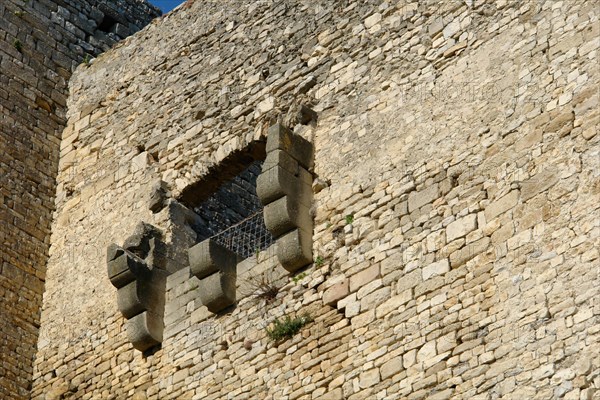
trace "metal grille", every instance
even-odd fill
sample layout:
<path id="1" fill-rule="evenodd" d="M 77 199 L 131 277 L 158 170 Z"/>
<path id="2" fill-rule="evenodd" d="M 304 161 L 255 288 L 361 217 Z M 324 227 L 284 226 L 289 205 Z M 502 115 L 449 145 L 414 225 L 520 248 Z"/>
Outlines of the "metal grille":
<path id="1" fill-rule="evenodd" d="M 234 252 L 245 259 L 269 247 L 274 241 L 273 237 L 266 227 L 264 222 L 262 210 L 238 223 L 222 231 L 210 238 L 214 241 Z"/>

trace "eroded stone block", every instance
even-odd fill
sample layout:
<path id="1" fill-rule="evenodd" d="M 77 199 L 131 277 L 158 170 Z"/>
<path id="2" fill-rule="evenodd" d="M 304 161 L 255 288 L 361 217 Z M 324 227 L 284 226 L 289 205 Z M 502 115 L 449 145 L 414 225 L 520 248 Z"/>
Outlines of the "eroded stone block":
<path id="1" fill-rule="evenodd" d="M 200 279 L 204 278 L 224 268 L 231 268 L 231 265 L 235 266 L 237 262 L 237 255 L 215 242 L 209 239 L 208 239 L 188 249 L 190 268 L 190 273 Z"/>
<path id="2" fill-rule="evenodd" d="M 291 272 L 293 272 L 306 265 L 312 262 L 312 232 L 303 231 L 299 229 L 295 229 L 278 239 L 277 255 L 280 262 L 285 269 Z"/>
<path id="3" fill-rule="evenodd" d="M 277 166 L 264 171 L 257 177 L 257 194 L 264 206 L 282 197 L 287 195 L 298 199 L 298 201 L 304 204 L 310 205 L 311 201 L 311 192 L 312 178 L 306 170 L 299 168 L 299 175 L 295 176 L 288 171 L 281 167 Z"/>
<path id="4" fill-rule="evenodd" d="M 274 237 L 278 237 L 294 229 L 300 229 L 308 232 L 312 232 L 312 221 L 309 208 L 305 205 L 301 203 L 296 199 L 289 196 L 285 196 L 265 206 L 263 215 L 266 226 Z"/>
<path id="5" fill-rule="evenodd" d="M 161 317 L 150 312 L 146 311 L 128 320 L 126 323 L 126 327 L 128 338 L 133 345 L 137 350 L 144 351 L 162 342 L 163 321 Z"/>
<path id="6" fill-rule="evenodd" d="M 200 299 L 203 305 L 207 307 L 209 311 L 216 313 L 235 303 L 236 299 L 236 280 L 235 265 L 232 266 L 234 267 L 226 268 L 207 277 L 201 280 L 199 285 Z"/>
<path id="7" fill-rule="evenodd" d="M 163 296 L 160 295 L 160 277 L 157 277 L 152 280 L 148 279 L 138 279 L 123 287 L 118 290 L 117 298 L 119 309 L 125 318 L 130 318 L 146 310 L 160 310 L 163 304 Z"/>
<path id="8" fill-rule="evenodd" d="M 117 302 L 119 310 L 127 320 L 126 324 L 128 335 L 135 348 L 143 351 L 159 343 L 162 339 L 164 305 L 166 278 L 169 274 L 164 268 L 166 247 L 161 240 L 162 234 L 157 228 L 149 224 L 141 223 L 136 229 L 135 233 L 124 241 L 124 248 L 114 244 L 110 245 L 107 250 L 107 270 L 110 281 L 117 289 Z"/>
<path id="9" fill-rule="evenodd" d="M 297 161 L 293 158 L 286 152 L 282 150 L 273 150 L 267 154 L 266 158 L 262 166 L 262 171 L 267 171 L 267 170 L 278 166 L 291 173 L 292 175 L 297 176 L 299 173 L 299 165 Z"/>
<path id="10" fill-rule="evenodd" d="M 137 276 L 148 274 L 148 270 L 145 264 L 140 260 L 130 254 L 121 251 L 121 255 L 107 263 L 107 270 L 109 278 L 112 284 L 118 289 L 135 280 Z"/>
<path id="11" fill-rule="evenodd" d="M 305 168 L 308 169 L 312 168 L 313 164 L 313 148 L 312 144 L 300 136 L 294 134 L 292 131 L 281 124 L 275 124 L 269 128 L 266 147 L 267 154 L 268 153 L 275 150 L 283 150 L 289 154 Z"/>

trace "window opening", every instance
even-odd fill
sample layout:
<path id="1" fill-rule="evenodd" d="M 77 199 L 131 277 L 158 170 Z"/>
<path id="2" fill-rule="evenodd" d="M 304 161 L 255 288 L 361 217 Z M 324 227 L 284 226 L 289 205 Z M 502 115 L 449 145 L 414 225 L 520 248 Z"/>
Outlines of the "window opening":
<path id="1" fill-rule="evenodd" d="M 198 243 L 209 238 L 237 254 L 243 259 L 247 258 L 269 247 L 274 241 L 273 237 L 266 227 L 263 218 L 263 207 L 256 193 L 256 181 L 261 172 L 263 161 L 258 160 L 253 162 L 240 173 L 220 186 L 217 190 L 199 205 L 192 208 L 200 217 L 200 222 L 192 227 L 196 233 Z"/>

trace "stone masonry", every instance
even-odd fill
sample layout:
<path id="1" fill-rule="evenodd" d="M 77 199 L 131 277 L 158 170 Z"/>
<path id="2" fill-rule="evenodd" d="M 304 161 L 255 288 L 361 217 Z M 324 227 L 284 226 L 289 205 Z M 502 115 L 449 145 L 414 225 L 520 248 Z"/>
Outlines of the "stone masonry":
<path id="1" fill-rule="evenodd" d="M 49 0 L 1 0 L 0 5 L 0 398 L 20 399 L 29 397 L 45 276 L 50 240 L 50 230 L 53 212 L 61 134 L 66 124 L 68 81 L 74 68 L 85 60 L 89 61 L 121 39 L 139 30 L 160 12 L 143 1 Z"/>
<path id="2" fill-rule="evenodd" d="M 600 243 L 599 20 L 597 1 L 332 1 L 190 1 L 75 72 L 71 80 L 67 124 L 61 139 L 56 198 L 32 392 L 32 399 L 413 399 L 596 399 L 600 394 L 600 292 L 599 247 Z M 267 222 L 280 235 L 297 226 L 309 226 L 310 258 L 308 265 L 282 266 L 280 241 L 243 261 L 197 272 L 186 251 L 201 241 L 192 227 L 198 217 L 188 207 L 213 195 L 222 182 L 216 172 L 235 159 L 237 174 L 261 157 L 239 157 L 252 146 L 269 152 L 256 186 L 270 166 L 269 126 L 286 126 L 314 148 L 314 164 L 303 166 L 312 181 L 307 220 L 294 215 L 293 202 L 277 205 L 290 218 L 284 223 Z M 112 243 L 123 244 L 142 221 L 159 229 L 171 262 L 165 282 L 162 342 L 150 352 L 138 352 L 129 339 L 116 292 L 106 272 L 106 248 Z M 265 330 L 276 320 L 304 315 L 311 320 L 288 340 L 272 341 Z M 209 304 L 202 279 L 218 276 L 225 266 L 234 275 L 218 302 Z M 282 198 L 260 199 L 269 207 Z M 256 282 L 268 282 L 269 297 Z M 279 154 L 276 165 L 290 161 Z"/>

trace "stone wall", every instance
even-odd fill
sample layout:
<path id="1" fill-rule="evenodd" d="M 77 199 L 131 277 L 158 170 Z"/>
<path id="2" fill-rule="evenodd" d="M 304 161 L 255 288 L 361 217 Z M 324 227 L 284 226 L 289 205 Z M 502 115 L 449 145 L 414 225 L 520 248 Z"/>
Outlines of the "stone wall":
<path id="1" fill-rule="evenodd" d="M 599 192 L 598 99 L 598 8 L 584 1 L 350 2 L 238 2 L 234 5 L 193 1 L 99 58 L 90 68 L 80 67 L 72 81 L 68 124 L 61 146 L 57 200 L 32 397 L 180 399 L 190 398 L 341 399 L 552 398 L 591 399 L 600 385 L 600 361 L 593 351 L 600 334 L 598 295 Z M 214 316 L 199 301 L 198 281 L 184 264 L 167 278 L 162 346 L 150 355 L 135 351 L 127 339 L 114 290 L 106 276 L 105 248 L 112 242 L 122 243 L 141 221 L 158 226 L 184 259 L 192 232 L 174 210 L 187 193 L 226 160 L 255 141 L 264 140 L 268 126 L 280 120 L 315 145 L 313 265 L 291 278 L 278 264 L 274 246 L 236 266 L 239 287 L 236 306 Z M 278 317 L 305 313 L 315 319 L 290 340 L 273 344 L 262 329 Z M 154 214 L 149 207 L 152 189 L 160 179 L 167 184 L 171 205 Z M 276 298 L 268 302 L 247 287 L 262 277 L 280 289 Z M 317 111 L 318 121 L 302 119 L 302 105 Z"/>
<path id="2" fill-rule="evenodd" d="M 88 56 L 88 60 L 126 36 L 138 30 L 159 14 L 158 10 L 141 1 L 94 1 L 2 0 L 0 6 L 0 293 L 0 398 L 28 398 L 31 380 L 48 252 L 61 134 L 66 122 L 66 108 L 67 86 L 72 70 Z M 99 26 L 109 13 L 118 17 L 120 25 L 115 33 L 100 31 Z"/>

